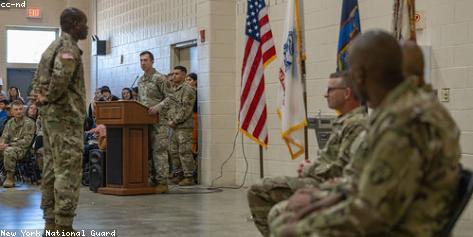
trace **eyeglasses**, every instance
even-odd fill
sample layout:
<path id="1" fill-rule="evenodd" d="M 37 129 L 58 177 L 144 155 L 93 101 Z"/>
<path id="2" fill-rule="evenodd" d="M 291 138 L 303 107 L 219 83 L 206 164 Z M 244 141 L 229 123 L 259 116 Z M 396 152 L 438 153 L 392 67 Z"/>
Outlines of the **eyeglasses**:
<path id="1" fill-rule="evenodd" d="M 327 89 L 327 93 L 328 95 L 331 91 L 339 89 L 345 89 L 348 87 L 328 87 Z"/>

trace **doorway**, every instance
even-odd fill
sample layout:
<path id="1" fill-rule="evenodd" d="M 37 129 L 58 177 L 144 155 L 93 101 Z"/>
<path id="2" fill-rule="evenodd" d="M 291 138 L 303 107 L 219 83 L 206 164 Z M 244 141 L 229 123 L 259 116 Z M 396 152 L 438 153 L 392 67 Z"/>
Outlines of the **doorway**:
<path id="1" fill-rule="evenodd" d="M 16 26 L 6 26 L 6 72 L 7 79 L 6 83 L 8 87 L 17 87 L 26 104 L 28 101 L 28 93 L 34 76 L 35 70 L 41 58 L 42 54 L 54 40 L 58 38 L 59 34 L 59 29 L 56 27 L 38 27 Z"/>
<path id="2" fill-rule="evenodd" d="M 28 97 L 29 87 L 31 86 L 35 71 L 35 69 L 34 68 L 18 69 L 12 68 L 8 68 L 7 71 L 7 82 L 8 88 L 13 86 L 18 88 L 20 92 L 20 94 L 24 100 L 25 104 L 29 103 L 28 102 Z M 8 89 L 6 88 L 5 87 L 7 95 L 8 97 Z"/>
<path id="3" fill-rule="evenodd" d="M 179 65 L 183 66 L 187 68 L 188 73 L 194 73 L 198 74 L 198 65 L 197 44 L 197 40 L 193 40 L 189 41 L 183 42 L 171 46 L 171 71 L 175 66 Z"/>
<path id="4" fill-rule="evenodd" d="M 186 67 L 188 73 L 194 73 L 199 75 L 198 60 L 197 40 L 191 40 L 171 45 L 171 66 L 170 70 L 172 71 L 173 68 L 178 65 Z M 197 121 L 197 122 L 193 124 L 197 124 L 197 129 L 194 129 L 196 134 L 197 141 L 193 140 L 193 148 L 197 149 L 197 154 L 195 154 L 195 159 L 197 168 L 195 177 L 197 182 L 200 183 L 201 171 L 201 149 L 202 145 L 201 143 L 202 131 L 200 128 L 199 124 L 201 124 L 200 118 L 200 112 L 198 104 L 198 95 L 196 101 L 196 109 L 193 115 Z"/>

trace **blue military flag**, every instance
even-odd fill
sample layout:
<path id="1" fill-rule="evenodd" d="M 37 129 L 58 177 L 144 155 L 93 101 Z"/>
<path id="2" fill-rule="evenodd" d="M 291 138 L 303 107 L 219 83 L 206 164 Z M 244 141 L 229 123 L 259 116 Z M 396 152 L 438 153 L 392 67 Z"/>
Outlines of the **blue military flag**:
<path id="1" fill-rule="evenodd" d="M 358 0 L 344 0 L 343 2 L 341 18 L 339 38 L 337 56 L 337 71 L 347 70 L 348 66 L 347 63 L 347 59 L 348 51 L 349 47 L 355 38 L 361 32 L 360 15 L 359 17 Z"/>

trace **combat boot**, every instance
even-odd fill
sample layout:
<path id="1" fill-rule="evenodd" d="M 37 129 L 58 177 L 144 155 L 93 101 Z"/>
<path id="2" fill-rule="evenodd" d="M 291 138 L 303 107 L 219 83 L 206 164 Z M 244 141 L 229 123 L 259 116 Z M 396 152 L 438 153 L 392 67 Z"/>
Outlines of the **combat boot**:
<path id="1" fill-rule="evenodd" d="M 182 174 L 175 174 L 174 177 L 171 178 L 172 185 L 173 184 L 179 184 L 183 179 L 184 178 Z"/>
<path id="2" fill-rule="evenodd" d="M 155 189 L 155 190 L 157 194 L 166 193 L 168 192 L 168 185 L 166 184 L 158 184 Z"/>
<path id="3" fill-rule="evenodd" d="M 15 184 L 14 175 L 11 173 L 7 173 L 6 179 L 3 184 L 3 187 L 6 188 L 11 188 L 15 186 Z"/>
<path id="4" fill-rule="evenodd" d="M 181 181 L 180 181 L 178 185 L 183 186 L 190 186 L 195 184 L 195 183 L 193 178 L 185 178 Z"/>

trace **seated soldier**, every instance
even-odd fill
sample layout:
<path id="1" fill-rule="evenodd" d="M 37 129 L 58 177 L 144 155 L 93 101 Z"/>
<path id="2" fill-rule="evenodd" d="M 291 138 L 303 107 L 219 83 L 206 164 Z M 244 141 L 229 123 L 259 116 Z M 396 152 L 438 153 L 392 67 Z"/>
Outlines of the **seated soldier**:
<path id="1" fill-rule="evenodd" d="M 350 73 L 356 90 L 362 99 L 366 99 L 373 112 L 370 122 L 369 129 L 363 142 L 364 146 L 361 153 L 357 152 L 353 160 L 364 160 L 363 169 L 354 184 L 356 192 L 338 191 L 314 203 L 314 193 L 321 193 L 318 189 L 306 189 L 298 192 L 285 202 L 285 210 L 270 219 L 270 227 L 272 236 L 385 236 L 396 237 L 407 236 L 426 237 L 435 236 L 447 222 L 455 196 L 458 180 L 459 160 L 461 155 L 459 143 L 459 129 L 445 108 L 425 90 L 416 88 L 413 80 L 406 80 L 403 75 L 401 50 L 399 44 L 390 34 L 380 31 L 370 31 L 358 37 L 352 47 L 349 56 Z"/>
<path id="2" fill-rule="evenodd" d="M 36 122 L 35 121 L 36 129 L 36 134 L 32 147 L 34 152 L 34 156 L 36 157 L 37 164 L 40 170 L 41 171 L 42 171 L 43 165 L 43 157 L 44 153 L 43 142 L 43 133 L 41 120 L 41 116 L 38 116 Z"/>
<path id="3" fill-rule="evenodd" d="M 301 172 L 300 177 L 283 177 L 265 178 L 262 183 L 251 186 L 248 195 L 249 206 L 254 219 L 255 224 L 260 232 L 265 236 L 269 235 L 267 220 L 268 213 L 273 206 L 279 202 L 285 200 L 297 190 L 307 186 L 315 186 L 327 180 L 341 176 L 344 168 L 351 160 L 349 153 L 352 142 L 365 128 L 367 122 L 365 108 L 360 106 L 360 103 L 354 94 L 353 90 L 349 85 L 346 72 L 339 72 L 331 74 L 328 86 L 325 96 L 329 108 L 336 110 L 339 115 L 333 125 L 333 131 L 325 147 L 322 151 L 320 158 L 313 164 L 307 165 Z"/>
<path id="4" fill-rule="evenodd" d="M 0 139 L 0 159 L 3 160 L 7 176 L 3 186 L 5 188 L 9 188 L 14 187 L 14 175 L 16 166 L 16 162 L 24 158 L 32 143 L 34 135 L 36 130 L 34 121 L 24 115 L 23 110 L 23 103 L 18 100 L 11 103 L 11 109 L 13 118 L 9 120 L 5 126 L 3 133 Z"/>

